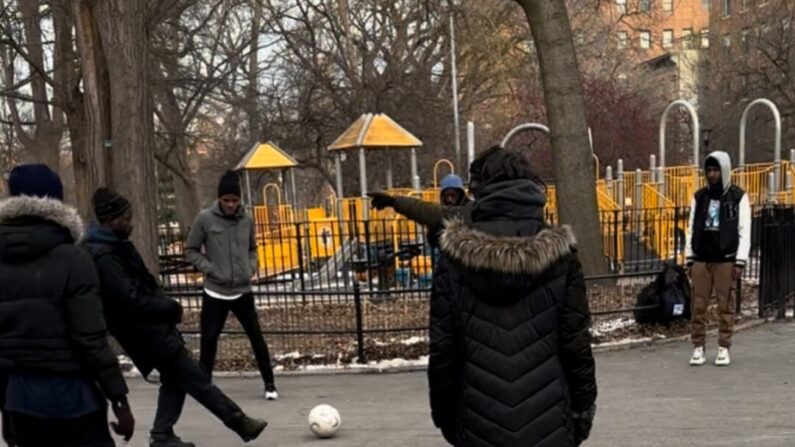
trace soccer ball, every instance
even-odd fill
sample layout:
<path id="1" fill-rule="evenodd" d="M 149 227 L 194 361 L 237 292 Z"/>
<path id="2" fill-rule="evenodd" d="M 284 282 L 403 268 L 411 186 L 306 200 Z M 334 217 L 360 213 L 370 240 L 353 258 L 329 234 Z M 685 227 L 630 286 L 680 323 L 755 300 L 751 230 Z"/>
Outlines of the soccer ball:
<path id="1" fill-rule="evenodd" d="M 319 438 L 330 438 L 334 436 L 341 426 L 341 417 L 339 413 L 333 406 L 322 404 L 313 408 L 309 413 L 308 420 L 310 430 Z"/>

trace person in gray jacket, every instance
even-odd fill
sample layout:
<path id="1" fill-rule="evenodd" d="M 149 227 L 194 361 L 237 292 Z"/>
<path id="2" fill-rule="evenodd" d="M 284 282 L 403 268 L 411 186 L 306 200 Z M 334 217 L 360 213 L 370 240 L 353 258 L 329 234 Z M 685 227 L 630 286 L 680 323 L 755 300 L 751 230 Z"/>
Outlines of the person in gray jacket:
<path id="1" fill-rule="evenodd" d="M 210 375 L 214 366 L 218 340 L 230 311 L 236 316 L 249 339 L 265 386 L 265 397 L 269 400 L 278 399 L 269 351 L 261 330 L 251 288 L 252 280 L 257 270 L 257 256 L 254 220 L 246 214 L 241 204 L 241 190 L 238 175 L 232 171 L 227 171 L 221 178 L 218 188 L 218 201 L 208 208 L 199 213 L 190 231 L 185 248 L 187 260 L 204 275 L 204 292 L 202 304 L 200 363 Z"/>

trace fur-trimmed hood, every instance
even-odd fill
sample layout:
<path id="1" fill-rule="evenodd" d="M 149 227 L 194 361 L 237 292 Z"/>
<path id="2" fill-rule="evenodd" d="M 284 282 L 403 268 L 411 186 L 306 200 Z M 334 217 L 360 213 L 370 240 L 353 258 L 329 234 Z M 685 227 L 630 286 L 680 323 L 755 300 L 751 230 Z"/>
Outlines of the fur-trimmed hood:
<path id="1" fill-rule="evenodd" d="M 558 261 L 572 253 L 576 240 L 570 226 L 545 228 L 532 237 L 499 236 L 490 234 L 466 225 L 460 219 L 447 222 L 440 239 L 440 247 L 445 254 L 465 267 L 477 271 L 491 271 L 504 274 L 523 276 L 538 276 Z"/>
<path id="2" fill-rule="evenodd" d="M 76 209 L 56 199 L 27 196 L 17 196 L 0 201 L 0 225 L 24 218 L 40 218 L 54 223 L 68 230 L 76 244 L 82 239 L 84 234 L 84 224 Z"/>

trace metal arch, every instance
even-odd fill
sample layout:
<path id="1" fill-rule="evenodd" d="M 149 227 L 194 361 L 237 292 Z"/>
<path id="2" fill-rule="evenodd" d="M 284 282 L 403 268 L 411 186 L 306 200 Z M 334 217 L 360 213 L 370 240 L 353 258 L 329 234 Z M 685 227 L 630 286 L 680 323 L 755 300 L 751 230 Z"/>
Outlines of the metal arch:
<path id="1" fill-rule="evenodd" d="M 512 138 L 521 133 L 525 131 L 533 130 L 540 131 L 548 135 L 550 132 L 548 127 L 542 124 L 536 123 L 526 123 L 515 127 L 505 136 L 500 145 L 501 147 L 505 148 Z"/>
<path id="2" fill-rule="evenodd" d="M 668 105 L 663 114 L 660 125 L 659 134 L 659 157 L 658 159 L 660 168 L 664 169 L 666 165 L 665 155 L 666 145 L 666 130 L 668 115 L 670 111 L 679 106 L 683 107 L 689 112 L 693 125 L 693 165 L 698 166 L 700 160 L 699 156 L 700 144 L 700 125 L 698 115 L 694 106 L 689 102 L 683 99 L 679 99 Z"/>
<path id="3" fill-rule="evenodd" d="M 740 126 L 739 155 L 739 166 L 744 168 L 745 164 L 746 134 L 747 120 L 750 112 L 756 105 L 765 105 L 770 109 L 773 115 L 775 124 L 774 159 L 774 166 L 775 176 L 774 181 L 777 188 L 779 184 L 781 165 L 782 131 L 781 116 L 778 107 L 770 100 L 764 98 L 760 98 L 751 102 L 745 109 L 742 116 Z"/>

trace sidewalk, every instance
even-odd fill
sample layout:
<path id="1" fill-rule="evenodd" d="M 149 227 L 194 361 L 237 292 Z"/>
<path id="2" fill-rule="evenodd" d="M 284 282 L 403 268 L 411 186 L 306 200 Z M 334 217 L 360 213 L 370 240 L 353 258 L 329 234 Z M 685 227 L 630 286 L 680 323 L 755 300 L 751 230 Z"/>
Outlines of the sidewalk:
<path id="1" fill-rule="evenodd" d="M 597 354 L 599 388 L 598 413 L 592 438 L 584 445 L 588 447 L 717 446 L 789 447 L 795 445 L 795 323 L 767 325 L 737 334 L 733 351 L 734 365 L 720 369 L 709 364 L 697 369 L 686 365 L 692 349 L 687 342 Z M 249 445 L 280 447 L 306 446 L 385 447 L 443 447 L 445 443 L 430 422 L 425 373 L 315 376 L 276 378 L 284 399 L 274 402 L 263 401 L 259 379 L 219 379 L 219 384 L 251 414 L 265 417 L 271 424 L 261 439 Z M 182 436 L 202 447 L 222 447 L 244 445 L 191 399 L 178 429 Z M 139 425 L 131 447 L 145 447 L 156 401 L 156 387 L 139 380 L 131 380 L 132 400 Z M 335 439 L 323 441 L 315 439 L 306 428 L 306 415 L 313 405 L 326 402 L 338 408 L 343 416 L 343 428 Z M 714 359 L 715 348 L 710 344 L 707 355 Z"/>

